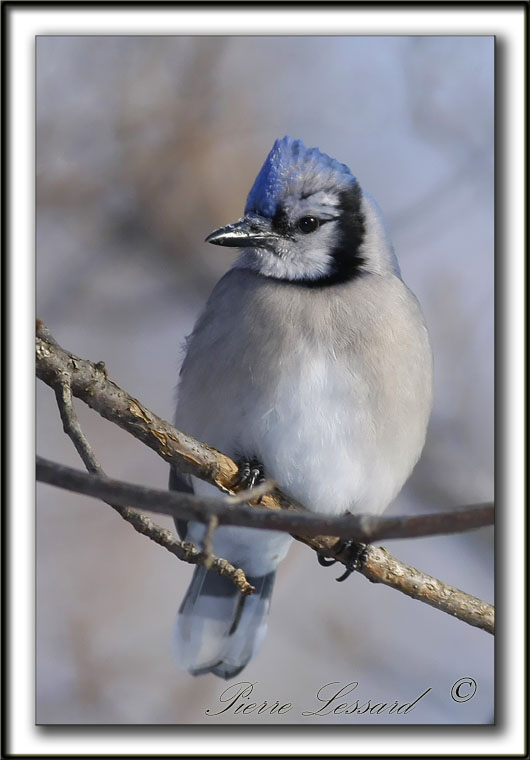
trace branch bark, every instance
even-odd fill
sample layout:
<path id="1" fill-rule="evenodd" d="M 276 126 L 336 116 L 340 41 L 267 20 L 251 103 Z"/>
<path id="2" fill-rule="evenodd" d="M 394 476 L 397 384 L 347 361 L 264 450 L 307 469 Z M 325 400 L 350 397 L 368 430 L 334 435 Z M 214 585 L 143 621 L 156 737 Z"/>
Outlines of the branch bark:
<path id="1" fill-rule="evenodd" d="M 104 417 L 123 428 L 154 450 L 170 464 L 175 464 L 181 472 L 186 472 L 212 483 L 225 493 L 237 493 L 238 467 L 229 457 L 179 431 L 149 410 L 109 379 L 103 362 L 93 363 L 62 350 L 42 323 L 38 323 L 36 343 L 38 377 L 55 389 L 59 385 L 68 385 L 73 395 L 78 397 Z M 377 518 L 366 516 L 326 519 L 319 515 L 303 514 L 303 507 L 276 490 L 261 497 L 261 506 L 267 509 L 241 507 L 237 510 L 252 512 L 251 525 L 292 531 L 295 537 L 318 552 L 347 565 L 349 557 L 338 541 L 339 536 L 368 541 L 383 537 L 414 536 L 456 532 L 493 523 L 493 505 L 481 505 L 451 513 L 402 518 Z M 383 549 L 369 546 L 360 572 L 373 582 L 381 582 L 453 615 L 464 621 L 493 633 L 493 607 L 399 562 Z M 222 501 L 222 509 L 209 504 L 210 512 L 202 510 L 199 519 L 207 523 L 212 515 L 227 523 L 236 510 Z M 189 495 L 179 494 L 179 509 L 193 509 L 196 516 L 197 505 Z M 166 507 L 174 511 L 176 504 L 170 500 L 178 498 L 161 491 L 167 499 Z M 96 478 L 91 475 L 91 488 L 96 486 Z M 303 535 L 298 535 L 293 525 L 297 525 Z M 294 519 L 288 528 L 286 518 Z M 119 488 L 113 498 L 119 497 Z M 104 480 L 107 485 L 114 481 Z"/>

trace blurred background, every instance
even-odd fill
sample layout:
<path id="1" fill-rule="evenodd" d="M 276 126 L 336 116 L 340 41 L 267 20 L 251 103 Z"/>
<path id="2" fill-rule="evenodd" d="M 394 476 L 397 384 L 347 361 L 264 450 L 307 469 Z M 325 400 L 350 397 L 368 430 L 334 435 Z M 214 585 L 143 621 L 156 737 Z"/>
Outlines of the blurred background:
<path id="1" fill-rule="evenodd" d="M 435 359 L 435 404 L 423 458 L 388 514 L 442 510 L 493 498 L 493 37 L 48 37 L 36 44 L 37 228 L 37 315 L 45 321 L 60 344 L 81 357 L 105 361 L 111 378 L 163 418 L 171 419 L 183 343 L 211 289 L 233 260 L 234 253 L 202 242 L 212 229 L 240 217 L 248 191 L 275 138 L 290 134 L 346 163 L 384 210 L 405 280 L 421 301 L 431 334 Z M 359 575 L 337 585 L 338 569 L 322 569 L 308 548 L 295 544 L 279 570 L 266 642 L 259 655 L 237 679 L 255 682 L 254 698 L 292 702 L 296 707 L 283 717 L 261 715 L 208 717 L 228 683 L 209 675 L 195 679 L 175 667 L 170 652 L 173 621 L 193 569 L 138 534 L 105 504 L 38 484 L 37 491 L 37 723 L 61 723 L 370 723 L 481 724 L 493 722 L 493 637 Z M 396 557 L 486 601 L 493 602 L 493 531 L 489 527 L 464 535 L 385 542 Z M 155 454 L 78 402 L 79 420 L 109 476 L 160 488 L 167 486 L 167 466 Z M 428 688 L 433 689 L 408 716 L 376 715 L 301 717 L 301 711 L 315 709 L 317 689 L 329 682 L 360 682 L 355 697 L 377 701 L 411 701 Z M 37 382 L 37 453 L 81 469 L 82 464 L 62 429 L 51 390 Z M 452 683 L 467 675 L 475 679 L 478 691 L 470 701 L 458 704 L 450 697 Z"/>

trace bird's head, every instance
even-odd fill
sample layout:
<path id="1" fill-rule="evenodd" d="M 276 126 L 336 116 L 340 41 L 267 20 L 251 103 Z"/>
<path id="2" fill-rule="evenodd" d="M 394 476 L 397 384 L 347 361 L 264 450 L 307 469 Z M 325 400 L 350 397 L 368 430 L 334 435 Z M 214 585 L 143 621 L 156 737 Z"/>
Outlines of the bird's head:
<path id="1" fill-rule="evenodd" d="M 236 266 L 252 269 L 265 276 L 312 287 L 335 284 L 350 280 L 363 272 L 389 269 L 399 273 L 393 252 L 385 232 L 380 213 L 374 202 L 364 194 L 348 167 L 314 148 L 307 148 L 301 140 L 285 137 L 276 141 L 256 179 L 247 199 L 245 214 L 240 220 L 212 232 L 205 240 L 214 244 L 243 248 Z"/>

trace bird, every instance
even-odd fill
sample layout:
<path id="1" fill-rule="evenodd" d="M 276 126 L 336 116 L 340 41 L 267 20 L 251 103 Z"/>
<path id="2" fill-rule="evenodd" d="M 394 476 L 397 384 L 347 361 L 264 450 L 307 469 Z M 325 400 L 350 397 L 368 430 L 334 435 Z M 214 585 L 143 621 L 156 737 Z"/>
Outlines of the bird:
<path id="1" fill-rule="evenodd" d="M 314 513 L 330 516 L 349 513 L 379 515 L 390 505 L 412 472 L 424 446 L 433 397 L 433 360 L 428 330 L 418 300 L 404 282 L 380 208 L 345 164 L 287 135 L 275 141 L 249 193 L 242 218 L 209 234 L 205 242 L 240 249 L 238 258 L 214 288 L 185 345 L 174 423 L 179 429 L 232 457 L 239 464 L 242 484 L 252 486 L 265 477 L 274 479 L 285 494 Z M 177 614 L 172 650 L 178 666 L 192 675 L 211 673 L 226 680 L 235 677 L 256 655 L 264 642 L 275 574 L 293 539 L 288 533 L 244 527 L 219 526 L 213 535 L 213 552 L 243 569 L 256 592 L 244 597 L 231 580 L 198 565 Z M 211 496 L 215 487 L 172 468 L 169 488 Z M 206 530 L 203 523 L 177 521 L 180 538 L 200 546 Z"/>

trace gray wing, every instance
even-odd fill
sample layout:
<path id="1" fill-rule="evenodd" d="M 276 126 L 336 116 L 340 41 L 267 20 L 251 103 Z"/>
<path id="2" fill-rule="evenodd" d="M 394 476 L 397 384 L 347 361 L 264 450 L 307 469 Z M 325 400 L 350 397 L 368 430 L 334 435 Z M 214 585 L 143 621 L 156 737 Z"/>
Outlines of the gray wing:
<path id="1" fill-rule="evenodd" d="M 179 472 L 173 465 L 170 470 L 169 481 L 169 490 L 178 491 L 188 493 L 194 493 L 190 476 Z M 185 540 L 187 532 L 187 521 L 175 519 L 175 523 L 178 534 L 181 540 Z"/>

